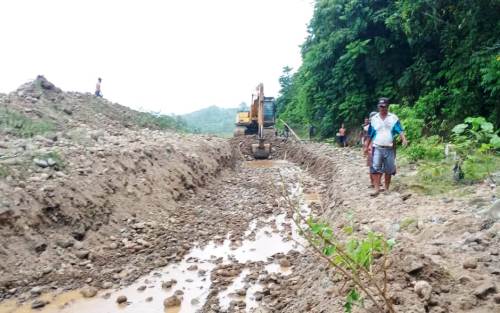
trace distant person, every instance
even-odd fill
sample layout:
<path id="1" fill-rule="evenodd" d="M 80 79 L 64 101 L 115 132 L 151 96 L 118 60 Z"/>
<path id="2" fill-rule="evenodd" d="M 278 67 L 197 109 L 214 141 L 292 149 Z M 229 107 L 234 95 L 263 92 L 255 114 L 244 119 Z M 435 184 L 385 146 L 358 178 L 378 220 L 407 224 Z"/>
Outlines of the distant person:
<path id="1" fill-rule="evenodd" d="M 370 118 L 368 117 L 364 119 L 364 122 L 362 126 L 361 125 L 362 130 L 360 134 L 360 142 L 362 146 L 363 148 L 364 146 L 364 144 L 367 139 L 368 135 L 368 130 L 370 122 L 369 123 Z M 376 115 L 376 112 L 375 113 Z"/>
<path id="2" fill-rule="evenodd" d="M 102 79 L 99 77 L 96 84 L 95 96 L 100 97 L 102 97 L 101 89 L 101 85 Z"/>
<path id="3" fill-rule="evenodd" d="M 283 131 L 284 139 L 285 143 L 288 139 L 289 135 L 289 131 L 290 131 L 288 126 L 286 125 L 284 125 L 284 133 Z"/>
<path id="4" fill-rule="evenodd" d="M 364 154 L 367 160 L 367 164 L 370 183 L 370 187 L 372 188 L 374 187 L 373 174 L 371 173 L 372 159 L 372 144 L 369 140 L 368 132 L 370 124 L 370 120 L 373 116 L 377 114 L 377 112 L 371 112 L 369 116 L 369 118 L 365 118 L 365 123 L 363 126 L 362 141 Z"/>
<path id="5" fill-rule="evenodd" d="M 370 124 L 368 132 L 369 134 L 367 145 L 373 145 L 372 158 L 373 156 L 371 171 L 373 175 L 373 183 L 375 191 L 369 195 L 376 196 L 380 193 L 380 185 L 382 174 L 385 174 L 384 179 L 384 185 L 386 193 L 389 189 L 392 175 L 396 174 L 394 136 L 399 134 L 402 140 L 403 145 L 407 146 L 407 140 L 404 134 L 402 126 L 398 118 L 395 114 L 389 113 L 389 100 L 386 98 L 380 98 L 378 102 L 378 107 L 379 113 L 375 114 L 370 120 Z M 365 153 L 368 153 L 367 149 L 365 146 Z"/>
<path id="6" fill-rule="evenodd" d="M 309 126 L 309 140 L 311 141 L 315 134 L 315 126 L 311 124 Z"/>
<path id="7" fill-rule="evenodd" d="M 342 147 L 346 147 L 346 130 L 344 126 L 344 123 L 342 123 L 338 133 L 339 138 L 339 142 Z"/>

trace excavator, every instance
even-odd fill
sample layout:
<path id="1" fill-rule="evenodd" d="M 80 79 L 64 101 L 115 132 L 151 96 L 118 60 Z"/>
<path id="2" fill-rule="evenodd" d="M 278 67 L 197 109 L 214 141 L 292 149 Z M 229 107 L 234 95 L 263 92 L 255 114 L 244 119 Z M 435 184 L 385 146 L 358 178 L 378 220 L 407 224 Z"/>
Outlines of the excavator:
<path id="1" fill-rule="evenodd" d="M 253 135 L 257 135 L 258 143 L 252 145 L 252 152 L 255 159 L 267 159 L 271 152 L 271 143 L 265 143 L 264 133 L 274 133 L 275 115 L 275 99 L 272 97 L 264 97 L 264 85 L 261 83 L 256 87 L 255 94 L 252 94 L 252 99 L 250 109 L 247 111 L 241 111 L 237 113 L 236 120 L 236 127 L 234 132 L 234 136 Z"/>

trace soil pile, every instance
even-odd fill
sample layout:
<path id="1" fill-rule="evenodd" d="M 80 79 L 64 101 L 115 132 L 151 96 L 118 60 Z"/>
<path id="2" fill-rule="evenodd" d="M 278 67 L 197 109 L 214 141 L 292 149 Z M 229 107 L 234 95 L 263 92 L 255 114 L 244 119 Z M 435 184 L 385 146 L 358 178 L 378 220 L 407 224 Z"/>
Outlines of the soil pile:
<path id="1" fill-rule="evenodd" d="M 143 114 L 88 94 L 62 91 L 41 76 L 34 81 L 21 86 L 16 92 L 0 97 L 1 109 L 5 117 L 0 144 L 0 300 L 44 284 L 61 287 L 78 287 L 86 280 L 102 281 L 116 275 L 114 271 L 133 259 L 146 265 L 130 275 L 123 275 L 120 279 L 136 277 L 149 266 L 160 266 L 169 260 L 150 253 L 155 240 L 161 240 L 164 246 L 171 244 L 170 250 L 156 252 L 180 257 L 190 246 L 184 227 L 196 229 L 196 225 L 180 223 L 194 213 L 187 209 L 181 217 L 175 207 L 179 201 L 196 193 L 199 188 L 208 184 L 222 171 L 233 166 L 237 156 L 226 140 L 208 136 L 196 136 L 143 128 Z M 143 262 L 146 254 L 151 262 Z"/>

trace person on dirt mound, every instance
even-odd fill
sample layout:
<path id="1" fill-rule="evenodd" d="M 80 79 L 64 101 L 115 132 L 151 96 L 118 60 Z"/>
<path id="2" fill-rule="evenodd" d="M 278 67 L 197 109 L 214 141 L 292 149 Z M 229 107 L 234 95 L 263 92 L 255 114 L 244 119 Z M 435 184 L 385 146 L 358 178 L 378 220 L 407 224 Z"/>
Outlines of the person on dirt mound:
<path id="1" fill-rule="evenodd" d="M 380 185 L 382 174 L 385 174 L 384 179 L 384 185 L 386 193 L 389 189 L 392 175 L 396 174 L 395 157 L 395 151 L 394 136 L 399 135 L 405 147 L 407 144 L 407 140 L 404 134 L 402 126 L 398 118 L 395 114 L 389 113 L 389 100 L 386 98 L 380 98 L 378 102 L 378 113 L 373 116 L 370 120 L 370 125 L 368 129 L 368 139 L 367 146 L 372 144 L 372 161 L 371 172 L 373 176 L 374 192 L 369 195 L 376 196 L 380 193 Z M 368 153 L 366 146 L 365 153 Z"/>
<path id="2" fill-rule="evenodd" d="M 97 83 L 96 84 L 95 96 L 100 97 L 102 97 L 101 88 L 101 84 L 102 80 L 99 76 Z"/>

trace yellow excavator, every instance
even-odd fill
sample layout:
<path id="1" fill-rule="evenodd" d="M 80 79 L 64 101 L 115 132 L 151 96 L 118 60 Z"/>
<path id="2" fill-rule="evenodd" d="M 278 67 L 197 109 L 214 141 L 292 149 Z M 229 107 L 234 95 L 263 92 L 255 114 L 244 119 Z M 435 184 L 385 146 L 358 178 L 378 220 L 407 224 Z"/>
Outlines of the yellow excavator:
<path id="1" fill-rule="evenodd" d="M 252 94 L 252 99 L 250 109 L 247 111 L 241 111 L 237 113 L 236 120 L 236 127 L 234 132 L 234 136 L 252 135 L 257 134 L 258 144 L 252 144 L 252 152 L 255 159 L 267 159 L 271 152 L 271 143 L 265 143 L 264 132 L 274 134 L 275 116 L 275 99 L 272 97 L 264 97 L 264 87 L 261 82 L 256 88 L 255 94 Z"/>

